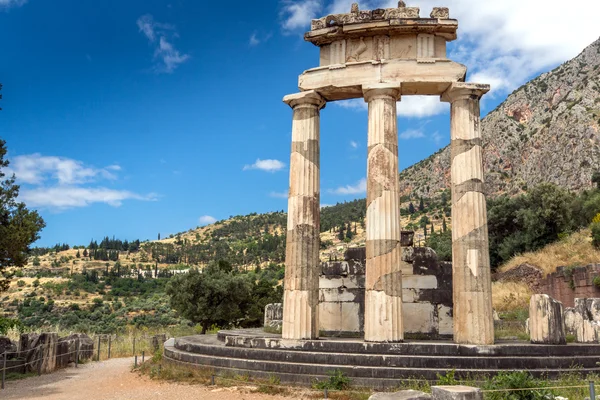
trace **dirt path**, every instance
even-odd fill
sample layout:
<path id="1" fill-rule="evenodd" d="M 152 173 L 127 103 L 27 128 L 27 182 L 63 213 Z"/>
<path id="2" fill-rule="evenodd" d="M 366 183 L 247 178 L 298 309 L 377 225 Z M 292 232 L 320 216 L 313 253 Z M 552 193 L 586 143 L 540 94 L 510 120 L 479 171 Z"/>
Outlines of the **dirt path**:
<path id="1" fill-rule="evenodd" d="M 28 378 L 23 380 L 7 382 L 5 391 L 0 390 L 0 399 L 39 400 L 157 400 L 186 400 L 190 399 L 225 400 L 229 399 L 242 400 L 283 400 L 291 397 L 284 397 L 249 393 L 249 389 L 239 388 L 211 388 L 205 386 L 158 382 L 130 371 L 134 361 L 131 357 L 81 365 L 77 368 L 68 368 L 51 374 Z"/>

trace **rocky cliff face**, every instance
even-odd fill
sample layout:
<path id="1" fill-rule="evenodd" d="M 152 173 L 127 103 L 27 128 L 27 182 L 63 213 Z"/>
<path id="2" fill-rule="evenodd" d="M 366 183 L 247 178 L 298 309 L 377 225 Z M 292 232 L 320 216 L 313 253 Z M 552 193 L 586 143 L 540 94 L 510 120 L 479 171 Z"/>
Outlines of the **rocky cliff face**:
<path id="1" fill-rule="evenodd" d="M 482 120 L 482 132 L 484 147 L 484 166 L 486 174 L 486 193 L 491 196 L 504 193 L 512 195 L 543 182 L 549 182 L 574 190 L 581 190 L 591 186 L 591 174 L 600 167 L 599 160 L 600 136 L 600 39 L 587 48 L 578 56 L 550 72 L 544 74 L 524 85 L 511 94 L 504 102 Z M 430 157 L 402 171 L 400 175 L 400 194 L 415 194 L 429 196 L 450 186 L 450 150 L 448 146 Z"/>

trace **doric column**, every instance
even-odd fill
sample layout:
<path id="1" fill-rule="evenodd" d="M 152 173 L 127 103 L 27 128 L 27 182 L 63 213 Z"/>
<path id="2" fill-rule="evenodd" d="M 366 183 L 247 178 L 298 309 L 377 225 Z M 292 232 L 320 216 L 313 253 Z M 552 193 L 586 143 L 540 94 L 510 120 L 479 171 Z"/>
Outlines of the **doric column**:
<path id="1" fill-rule="evenodd" d="M 480 124 L 480 98 L 490 90 L 489 85 L 465 83 L 454 83 L 442 96 L 442 101 L 451 102 L 451 163 L 453 292 L 454 337 L 455 343 L 484 345 L 494 343 L 494 332 L 492 311 L 491 280 L 487 223 L 486 202 L 483 188 L 484 178 Z"/>
<path id="2" fill-rule="evenodd" d="M 365 341 L 380 342 L 397 342 L 403 340 L 402 308 L 402 288 L 399 199 L 398 140 L 396 104 L 400 97 L 400 84 L 386 84 L 363 86 L 364 99 L 368 104 L 368 145 L 367 190 L 366 245 L 365 326 Z"/>
<path id="3" fill-rule="evenodd" d="M 286 247 L 282 338 L 287 339 L 314 339 L 318 337 L 318 304 L 319 282 L 320 188 L 319 136 L 320 128 L 320 110 L 327 102 L 314 90 L 285 96 L 283 101 L 293 108 L 292 142 L 290 166 L 290 177 Z"/>

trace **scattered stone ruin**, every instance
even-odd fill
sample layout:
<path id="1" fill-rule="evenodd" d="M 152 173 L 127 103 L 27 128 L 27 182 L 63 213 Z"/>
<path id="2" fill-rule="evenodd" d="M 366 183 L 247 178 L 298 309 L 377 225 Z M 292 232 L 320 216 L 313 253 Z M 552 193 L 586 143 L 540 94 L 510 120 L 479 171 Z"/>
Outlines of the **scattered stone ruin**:
<path id="1" fill-rule="evenodd" d="M 451 172 L 452 196 L 454 341 L 466 344 L 492 344 L 494 340 L 486 208 L 483 186 L 484 182 L 479 100 L 490 89 L 489 85 L 465 83 L 467 68 L 447 58 L 446 43 L 457 38 L 458 21 L 450 18 L 448 8 L 434 8 L 429 18 L 421 18 L 419 9 L 400 2 L 397 8 L 362 10 L 355 3 L 348 14 L 329 15 L 313 21 L 305 40 L 320 48 L 320 65 L 301 74 L 298 83 L 300 92 L 283 97 L 285 102 L 293 109 L 292 136 L 286 253 L 286 267 L 282 335 L 284 339 L 315 339 L 329 315 L 320 318 L 319 260 L 320 186 L 320 112 L 329 101 L 363 98 L 368 104 L 368 133 L 366 245 L 364 311 L 364 322 L 357 318 L 364 331 L 364 340 L 371 342 L 397 342 L 403 340 L 405 332 L 403 306 L 403 271 L 412 271 L 409 263 L 403 260 L 399 207 L 397 103 L 406 95 L 431 95 L 451 104 Z"/>

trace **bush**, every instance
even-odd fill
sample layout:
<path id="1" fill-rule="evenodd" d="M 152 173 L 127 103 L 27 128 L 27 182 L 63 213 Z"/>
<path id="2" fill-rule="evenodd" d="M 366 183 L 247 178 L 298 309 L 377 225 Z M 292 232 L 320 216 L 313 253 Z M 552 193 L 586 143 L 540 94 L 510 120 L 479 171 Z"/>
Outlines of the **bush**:
<path id="1" fill-rule="evenodd" d="M 334 390 L 345 390 L 349 388 L 351 383 L 350 378 L 346 376 L 341 370 L 337 369 L 329 372 L 328 371 L 329 379 L 321 381 L 317 381 L 313 383 L 313 388 L 323 390 L 323 389 Z"/>
<path id="2" fill-rule="evenodd" d="M 511 372 L 501 372 L 485 383 L 483 389 L 486 390 L 519 389 L 531 389 L 529 390 L 501 391 L 495 392 L 488 392 L 486 398 L 490 400 L 542 400 L 554 398 L 554 394 L 550 390 L 543 388 L 544 381 L 534 379 L 530 373 L 523 371 L 515 371 Z"/>
<path id="3" fill-rule="evenodd" d="M 26 285 L 25 281 L 21 280 L 20 279 L 17 283 L 17 286 L 20 287 L 24 287 Z"/>
<path id="4" fill-rule="evenodd" d="M 597 214 L 593 219 L 591 224 L 590 226 L 593 246 L 597 248 L 600 248 L 600 214 Z"/>

